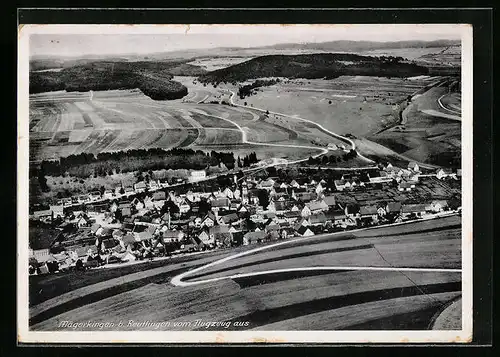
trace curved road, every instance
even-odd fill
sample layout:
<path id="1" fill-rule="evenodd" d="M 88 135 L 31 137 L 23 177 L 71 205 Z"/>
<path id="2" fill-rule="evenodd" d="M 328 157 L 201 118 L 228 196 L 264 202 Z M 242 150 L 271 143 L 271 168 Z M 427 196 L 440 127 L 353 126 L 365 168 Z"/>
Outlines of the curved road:
<path id="1" fill-rule="evenodd" d="M 391 271 L 402 272 L 406 271 L 419 272 L 444 272 L 461 273 L 463 269 L 439 268 L 427 268 L 395 267 L 390 266 L 386 267 L 358 266 L 328 266 L 330 267 L 320 266 L 269 270 L 238 274 L 208 279 L 192 281 L 182 281 L 186 278 L 193 274 L 214 266 L 248 255 L 261 251 L 279 246 L 306 240 L 311 239 L 316 239 L 322 235 L 314 235 L 314 236 L 292 239 L 277 243 L 260 247 L 232 255 L 194 269 L 180 274 L 171 279 L 171 283 L 175 286 L 190 286 L 203 284 L 222 280 L 276 273 L 299 271 L 324 270 L 330 270 L 334 271 L 343 270 L 376 271 Z M 406 224 L 411 222 L 403 222 L 378 226 L 377 228 Z M 331 236 L 342 234 L 346 232 L 338 232 L 336 233 L 325 234 Z M 350 231 L 351 233 L 355 231 L 362 231 L 370 228 L 362 228 Z"/>
<path id="2" fill-rule="evenodd" d="M 292 116 L 287 114 L 277 112 L 269 111 L 269 113 L 303 121 L 314 125 L 321 129 L 321 130 L 342 141 L 347 142 L 350 144 L 353 150 L 356 150 L 356 144 L 351 139 L 335 133 L 327 129 L 321 125 L 313 121 L 296 116 Z M 234 102 L 234 98 L 236 95 L 236 93 L 230 90 L 231 94 L 230 100 L 232 105 L 240 107 L 245 108 L 245 106 L 238 104 Z M 374 163 L 374 161 L 364 156 L 358 152 L 358 157 L 365 161 L 370 163 Z M 253 107 L 253 109 L 266 113 L 267 111 L 263 109 L 259 108 Z"/>

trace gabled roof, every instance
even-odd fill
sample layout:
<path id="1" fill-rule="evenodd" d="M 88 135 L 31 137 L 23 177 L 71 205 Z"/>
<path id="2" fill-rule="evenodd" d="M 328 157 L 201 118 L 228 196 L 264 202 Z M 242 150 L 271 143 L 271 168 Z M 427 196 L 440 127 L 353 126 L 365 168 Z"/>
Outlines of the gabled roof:
<path id="1" fill-rule="evenodd" d="M 422 212 L 426 211 L 426 205 L 424 204 L 403 204 L 401 210 L 403 213 Z"/>
<path id="2" fill-rule="evenodd" d="M 139 181 L 141 182 L 137 182 L 134 186 L 136 189 L 140 188 L 144 188 L 145 190 L 146 186 L 146 183 L 143 181 Z"/>
<path id="3" fill-rule="evenodd" d="M 320 210 L 326 210 L 328 209 L 328 205 L 323 201 L 313 201 L 306 204 L 306 205 L 311 211 Z"/>
<path id="4" fill-rule="evenodd" d="M 360 215 L 376 215 L 378 212 L 378 210 L 376 206 L 371 205 L 369 206 L 361 206 L 359 211 Z"/>
<path id="5" fill-rule="evenodd" d="M 358 204 L 350 203 L 346 205 L 346 210 L 348 214 L 355 214 L 359 212 L 360 210 L 360 206 Z"/>
<path id="6" fill-rule="evenodd" d="M 203 218 L 202 222 L 208 219 L 211 219 L 214 223 L 216 220 L 216 218 L 214 214 L 210 211 L 211 212 L 208 212 L 206 216 Z"/>
<path id="7" fill-rule="evenodd" d="M 336 204 L 336 199 L 334 195 L 324 196 L 323 201 L 329 206 L 335 206 Z"/>
<path id="8" fill-rule="evenodd" d="M 308 230 L 310 230 L 309 227 L 304 226 L 300 226 L 300 227 L 297 231 L 298 233 L 302 235 Z"/>
<path id="9" fill-rule="evenodd" d="M 229 226 L 225 225 L 215 225 L 217 226 L 210 227 L 209 232 L 211 234 L 215 234 L 213 235 L 224 233 L 228 233 L 229 231 Z"/>
<path id="10" fill-rule="evenodd" d="M 400 203 L 402 202 L 389 202 L 387 205 L 387 211 L 390 212 L 400 212 L 402 204 Z"/>
<path id="11" fill-rule="evenodd" d="M 211 203 L 212 207 L 226 207 L 230 205 L 230 200 L 227 198 L 217 198 L 219 199 L 214 199 Z"/>
<path id="12" fill-rule="evenodd" d="M 298 217 L 302 216 L 301 215 L 300 211 L 288 211 L 283 213 L 284 217 L 289 218 Z"/>
<path id="13" fill-rule="evenodd" d="M 326 217 L 324 213 L 320 213 L 309 216 L 309 220 L 310 224 L 316 224 L 320 223 L 322 224 L 326 223 L 327 218 Z"/>
<path id="14" fill-rule="evenodd" d="M 163 238 L 174 238 L 176 239 L 183 235 L 183 233 L 182 231 L 170 230 L 167 230 L 162 233 Z"/>
<path id="15" fill-rule="evenodd" d="M 157 191 L 153 193 L 153 200 L 162 200 L 166 199 L 166 195 L 164 191 Z"/>
<path id="16" fill-rule="evenodd" d="M 231 213 L 226 215 L 225 215 L 221 217 L 222 221 L 227 224 L 238 220 L 239 218 L 237 214 L 235 213 Z"/>
<path id="17" fill-rule="evenodd" d="M 257 231 L 255 232 L 247 232 L 244 236 L 244 238 L 250 241 L 254 240 L 261 239 L 265 238 L 266 234 L 266 232 L 262 231 Z"/>
<path id="18" fill-rule="evenodd" d="M 102 225 L 95 223 L 91 226 L 91 229 L 90 229 L 92 233 L 98 232 L 97 231 L 98 229 L 102 227 L 100 226 Z"/>

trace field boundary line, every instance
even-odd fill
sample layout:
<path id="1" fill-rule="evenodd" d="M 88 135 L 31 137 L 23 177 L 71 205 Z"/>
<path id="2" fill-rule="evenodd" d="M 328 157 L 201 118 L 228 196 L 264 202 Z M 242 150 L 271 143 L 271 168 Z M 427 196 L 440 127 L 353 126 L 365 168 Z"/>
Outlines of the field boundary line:
<path id="1" fill-rule="evenodd" d="M 229 279 L 246 276 L 251 276 L 267 274 L 274 272 L 296 271 L 325 269 L 334 270 L 381 270 L 383 267 L 309 267 L 284 269 L 280 269 L 276 271 L 264 271 L 243 274 L 239 274 L 210 279 L 188 282 L 182 280 L 193 274 L 214 266 L 248 255 L 268 249 L 297 242 L 315 239 L 319 237 L 330 236 L 363 231 L 374 228 L 382 228 L 403 225 L 423 221 L 442 218 L 440 217 L 431 217 L 425 219 L 415 220 L 404 222 L 382 225 L 375 227 L 371 227 L 356 229 L 348 231 L 337 232 L 298 238 L 260 247 L 239 253 L 220 259 L 208 264 L 180 274 L 171 279 L 171 284 L 175 286 L 191 286 L 225 279 Z M 385 267 L 384 270 L 391 269 L 394 271 L 411 271 L 427 271 L 424 269 L 432 269 L 434 270 L 427 270 L 436 272 L 440 271 L 461 272 L 461 269 L 417 268 L 401 268 Z"/>

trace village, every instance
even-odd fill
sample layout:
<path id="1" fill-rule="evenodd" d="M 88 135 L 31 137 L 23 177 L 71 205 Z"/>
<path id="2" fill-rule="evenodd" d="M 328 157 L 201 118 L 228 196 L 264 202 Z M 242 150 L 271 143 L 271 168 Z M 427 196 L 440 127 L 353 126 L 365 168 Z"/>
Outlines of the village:
<path id="1" fill-rule="evenodd" d="M 29 273 L 37 275 L 69 270 L 81 270 L 116 266 L 134 262 L 241 246 L 258 244 L 296 237 L 303 237 L 387 224 L 392 224 L 421 219 L 429 219 L 461 212 L 461 170 L 438 169 L 433 172 L 422 172 L 417 163 L 411 162 L 406 169 L 387 164 L 368 171 L 352 171 L 334 179 L 318 169 L 315 175 L 299 175 L 286 179 L 267 175 L 265 170 L 240 177 L 234 176 L 221 185 L 216 182 L 208 183 L 204 170 L 192 171 L 188 184 L 180 180 L 175 182 L 157 181 L 139 181 L 132 187 L 117 187 L 114 191 L 94 192 L 60 200 L 46 210 L 33 211 L 30 217 L 30 260 Z"/>

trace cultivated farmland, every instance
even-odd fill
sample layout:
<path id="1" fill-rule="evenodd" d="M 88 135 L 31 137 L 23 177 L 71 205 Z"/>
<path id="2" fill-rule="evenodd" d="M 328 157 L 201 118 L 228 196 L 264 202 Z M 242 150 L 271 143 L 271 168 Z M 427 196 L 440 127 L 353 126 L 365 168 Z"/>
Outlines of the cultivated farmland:
<path id="1" fill-rule="evenodd" d="M 55 276 L 31 277 L 30 288 L 38 302 L 30 310 L 31 328 L 35 330 L 58 330 L 59 321 L 103 321 L 110 318 L 104 312 L 112 309 L 117 320 L 192 321 L 199 319 L 206 321 L 250 321 L 249 326 L 243 329 L 268 330 L 319 330 L 398 329 L 419 330 L 433 328 L 435 320 L 439 321 L 438 327 L 444 329 L 460 329 L 460 305 L 447 310 L 450 303 L 461 297 L 461 237 L 458 217 L 448 217 L 435 221 L 312 237 L 302 240 L 295 240 L 257 252 L 250 252 L 255 246 L 241 247 L 231 251 L 218 251 L 197 257 L 175 258 L 168 262 L 157 261 L 151 265 L 140 265 L 86 273 L 82 278 L 70 272 Z M 195 284 L 185 286 L 173 285 L 173 277 L 194 268 L 246 250 L 247 255 L 230 259 L 186 276 L 182 281 Z M 160 330 L 201 330 L 196 326 L 164 327 Z M 256 275 L 237 277 L 232 275 L 262 272 Z M 37 291 L 46 296 L 42 299 L 36 297 Z M 215 277 L 222 280 L 204 282 Z M 299 270 L 308 267 L 317 267 L 310 270 Z M 275 269 L 283 271 L 263 273 Z M 399 271 L 403 268 L 411 268 L 407 271 Z"/>
<path id="2" fill-rule="evenodd" d="M 133 149 L 188 147 L 210 150 L 216 149 L 231 150 L 236 144 L 236 149 L 244 148 L 253 151 L 262 151 L 262 158 L 269 157 L 264 148 L 254 143 L 273 143 L 273 157 L 304 158 L 319 153 L 319 150 L 296 148 L 290 146 L 281 148 L 275 145 L 290 145 L 293 141 L 295 145 L 326 146 L 329 140 L 334 138 L 309 125 L 305 128 L 304 123 L 288 118 L 286 123 L 274 122 L 257 110 L 226 105 L 194 102 L 187 100 L 176 100 L 165 102 L 153 101 L 137 90 L 118 91 L 118 90 L 102 92 L 96 91 L 76 94 L 63 92 L 46 93 L 33 95 L 30 102 L 30 157 L 32 161 L 47 159 L 54 159 L 72 154 L 108 152 Z M 228 91 L 211 88 L 207 95 L 228 97 Z M 196 85 L 191 98 L 204 95 L 197 93 L 200 87 Z M 249 143 L 243 140 L 244 132 Z"/>

